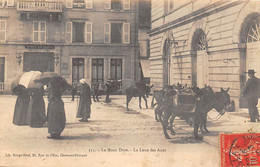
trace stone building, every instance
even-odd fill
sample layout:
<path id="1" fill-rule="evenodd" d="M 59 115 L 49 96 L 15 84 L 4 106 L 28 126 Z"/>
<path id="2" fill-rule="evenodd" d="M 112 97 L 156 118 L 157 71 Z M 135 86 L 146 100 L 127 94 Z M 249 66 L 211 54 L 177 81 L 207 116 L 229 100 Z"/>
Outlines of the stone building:
<path id="1" fill-rule="evenodd" d="M 192 0 L 152 0 L 152 16 L 150 36 L 150 54 L 151 82 L 154 84 L 156 89 L 160 89 L 166 84 L 171 84 L 178 83 L 191 85 L 195 85 L 202 87 L 206 84 L 214 88 L 214 90 L 219 90 L 221 87 L 226 88 L 231 87 L 229 92 L 237 107 L 242 104 L 240 97 L 241 91 L 246 81 L 247 77 L 245 73 L 248 69 L 253 69 L 258 72 L 255 75 L 260 76 L 260 9 L 260 1 L 252 0 Z"/>
<path id="2" fill-rule="evenodd" d="M 53 71 L 58 73 L 70 83 L 79 81 L 79 79 L 84 78 L 90 83 L 104 82 L 108 79 L 122 79 L 122 89 L 124 89 L 135 81 L 140 74 L 138 53 L 139 55 L 138 34 L 138 5 L 135 0 L 43 0 L 45 1 L 37 0 L 32 1 L 22 0 L 0 0 L 0 91 L 5 92 L 10 92 L 10 84 L 15 76 L 20 73 L 32 70 L 45 71 Z"/>

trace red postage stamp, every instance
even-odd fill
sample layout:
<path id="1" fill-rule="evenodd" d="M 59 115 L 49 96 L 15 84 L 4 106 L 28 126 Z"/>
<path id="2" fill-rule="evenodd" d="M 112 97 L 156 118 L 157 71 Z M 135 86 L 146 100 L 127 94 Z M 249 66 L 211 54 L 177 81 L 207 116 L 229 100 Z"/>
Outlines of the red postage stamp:
<path id="1" fill-rule="evenodd" d="M 220 143 L 221 163 L 221 167 L 239 167 L 258 166 L 260 167 L 260 133 L 244 133 L 242 134 L 220 134 Z"/>

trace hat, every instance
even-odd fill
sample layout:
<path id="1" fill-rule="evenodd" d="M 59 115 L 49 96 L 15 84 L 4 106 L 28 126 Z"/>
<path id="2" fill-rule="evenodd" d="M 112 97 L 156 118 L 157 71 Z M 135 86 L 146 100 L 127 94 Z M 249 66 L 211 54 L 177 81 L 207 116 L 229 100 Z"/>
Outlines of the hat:
<path id="1" fill-rule="evenodd" d="M 253 70 L 248 70 L 248 72 L 245 72 L 251 74 L 257 73 Z"/>
<path id="2" fill-rule="evenodd" d="M 79 83 L 80 82 L 82 84 L 87 84 L 87 81 L 84 79 L 80 79 Z"/>

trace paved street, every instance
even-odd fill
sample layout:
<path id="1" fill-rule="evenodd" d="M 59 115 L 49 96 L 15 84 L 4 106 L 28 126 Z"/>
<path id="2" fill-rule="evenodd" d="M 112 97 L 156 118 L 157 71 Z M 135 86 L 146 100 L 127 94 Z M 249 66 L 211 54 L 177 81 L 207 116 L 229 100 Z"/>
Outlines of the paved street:
<path id="1" fill-rule="evenodd" d="M 46 166 L 54 161 L 65 166 L 72 166 L 71 161 L 76 160 L 74 165 L 81 166 L 88 164 L 92 166 L 102 166 L 115 165 L 119 163 L 128 163 L 124 166 L 179 166 L 219 166 L 218 139 L 218 135 L 219 131 L 227 132 L 234 131 L 242 121 L 243 125 L 239 126 L 239 130 L 251 129 L 252 124 L 243 121 L 247 119 L 245 113 L 239 113 L 225 114 L 219 121 L 209 121 L 209 129 L 211 133 L 205 136 L 203 141 L 194 141 L 192 134 L 192 127 L 189 127 L 183 120 L 177 119 L 175 125 L 176 135 L 170 140 L 165 139 L 163 133 L 161 124 L 156 122 L 154 118 L 153 108 L 139 110 L 136 106 L 138 98 L 132 99 L 129 106 L 131 110 L 128 113 L 125 108 L 125 96 L 111 96 L 112 102 L 108 104 L 103 102 L 104 96 L 98 104 L 93 102 L 91 118 L 89 122 L 85 123 L 79 122 L 75 119 L 77 106 L 77 99 L 72 103 L 68 97 L 63 98 L 65 104 L 66 118 L 66 127 L 62 134 L 62 140 L 51 140 L 46 138 L 48 135 L 46 126 L 41 128 L 31 128 L 27 126 L 16 126 L 12 124 L 12 119 L 16 96 L 10 96 L 4 95 L 0 97 L 0 111 L 1 115 L 0 128 L 1 137 L 0 142 L 1 147 L 0 166 L 6 166 L 19 164 L 23 161 L 28 159 L 32 163 L 37 163 Z M 254 132 L 260 129 L 253 129 Z M 228 121 L 233 118 L 233 122 Z M 148 102 L 150 107 L 150 98 Z M 145 106 L 142 100 L 143 106 Z"/>

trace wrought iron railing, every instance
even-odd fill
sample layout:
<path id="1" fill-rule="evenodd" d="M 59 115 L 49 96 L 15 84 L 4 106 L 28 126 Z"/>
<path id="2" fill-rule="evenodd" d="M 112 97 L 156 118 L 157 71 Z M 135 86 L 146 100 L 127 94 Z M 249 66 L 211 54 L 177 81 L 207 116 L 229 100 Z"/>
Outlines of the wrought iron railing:
<path id="1" fill-rule="evenodd" d="M 18 1 L 17 6 L 17 11 L 25 11 L 30 12 L 28 11 L 34 12 L 32 11 L 39 12 L 62 12 L 62 3 L 60 2 L 53 2 L 31 1 Z"/>

